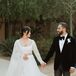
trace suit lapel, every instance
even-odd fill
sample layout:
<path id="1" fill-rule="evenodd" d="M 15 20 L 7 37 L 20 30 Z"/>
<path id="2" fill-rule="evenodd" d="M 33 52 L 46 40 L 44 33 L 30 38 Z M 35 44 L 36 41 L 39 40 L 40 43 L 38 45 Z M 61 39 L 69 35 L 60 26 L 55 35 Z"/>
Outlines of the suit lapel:
<path id="1" fill-rule="evenodd" d="M 62 51 L 62 53 L 67 44 L 67 40 L 69 37 L 69 35 L 67 35 L 64 45 Z"/>
<path id="2" fill-rule="evenodd" d="M 60 51 L 59 40 L 59 35 L 57 39 L 57 45 L 60 53 Z"/>

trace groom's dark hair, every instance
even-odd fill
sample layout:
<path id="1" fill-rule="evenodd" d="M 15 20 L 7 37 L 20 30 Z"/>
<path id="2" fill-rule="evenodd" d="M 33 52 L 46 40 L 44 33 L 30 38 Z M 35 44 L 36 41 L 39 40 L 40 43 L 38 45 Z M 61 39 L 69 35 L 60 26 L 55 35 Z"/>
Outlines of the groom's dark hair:
<path id="1" fill-rule="evenodd" d="M 69 27 L 67 23 L 65 22 L 61 22 L 58 24 L 63 26 L 62 27 L 66 28 L 66 31 L 69 32 Z"/>

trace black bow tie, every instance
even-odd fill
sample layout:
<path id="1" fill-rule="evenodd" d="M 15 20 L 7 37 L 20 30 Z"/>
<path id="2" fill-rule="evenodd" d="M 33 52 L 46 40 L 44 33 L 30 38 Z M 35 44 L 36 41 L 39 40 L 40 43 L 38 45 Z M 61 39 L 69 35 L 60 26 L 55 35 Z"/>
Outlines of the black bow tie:
<path id="1" fill-rule="evenodd" d="M 60 39 L 58 40 L 62 40 L 63 38 L 63 41 L 65 37 L 63 36 L 58 38 Z"/>

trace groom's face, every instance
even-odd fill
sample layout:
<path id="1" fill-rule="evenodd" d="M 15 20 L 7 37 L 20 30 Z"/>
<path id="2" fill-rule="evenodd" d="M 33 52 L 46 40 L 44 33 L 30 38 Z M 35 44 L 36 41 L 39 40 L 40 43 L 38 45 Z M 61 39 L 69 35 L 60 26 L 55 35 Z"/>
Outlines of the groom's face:
<path id="1" fill-rule="evenodd" d="M 57 30 L 58 35 L 62 35 L 63 33 L 64 27 L 63 29 L 62 25 L 58 25 Z"/>

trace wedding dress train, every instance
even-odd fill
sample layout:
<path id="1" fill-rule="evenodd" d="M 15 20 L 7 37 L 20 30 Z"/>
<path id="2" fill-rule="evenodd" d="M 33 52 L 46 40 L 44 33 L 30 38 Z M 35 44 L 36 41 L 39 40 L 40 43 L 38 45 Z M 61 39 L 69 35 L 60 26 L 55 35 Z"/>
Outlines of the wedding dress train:
<path id="1" fill-rule="evenodd" d="M 25 46 L 22 45 L 20 41 L 20 39 L 18 39 L 17 41 L 16 39 L 14 46 L 13 51 L 10 62 L 7 72 L 6 76 L 47 76 L 41 72 L 38 67 L 34 57 L 32 53 L 33 51 L 35 55 L 40 63 L 43 63 L 43 60 L 42 60 L 37 48 L 36 44 L 34 40 L 30 39 L 30 41 L 29 45 Z M 24 53 L 28 53 L 29 55 L 28 56 L 28 60 L 24 60 L 22 57 Z"/>

